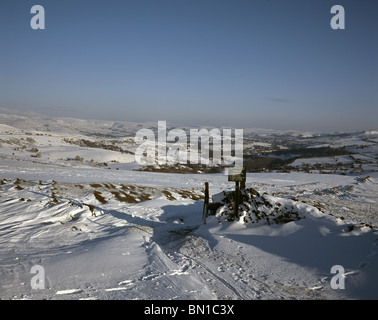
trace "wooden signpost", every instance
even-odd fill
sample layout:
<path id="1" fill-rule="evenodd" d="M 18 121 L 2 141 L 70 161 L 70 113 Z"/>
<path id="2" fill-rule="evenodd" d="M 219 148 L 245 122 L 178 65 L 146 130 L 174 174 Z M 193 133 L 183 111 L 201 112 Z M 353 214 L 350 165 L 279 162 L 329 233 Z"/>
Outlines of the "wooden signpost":
<path id="1" fill-rule="evenodd" d="M 235 181 L 235 187 L 234 210 L 234 218 L 238 218 L 240 216 L 238 215 L 239 197 L 240 189 L 244 189 L 245 188 L 246 176 L 246 168 L 244 167 L 233 167 L 228 169 L 228 181 Z M 206 224 L 206 219 L 208 214 L 209 206 L 209 184 L 206 180 L 205 185 L 204 194 L 205 192 L 204 203 L 203 214 L 202 218 L 203 220 L 203 224 Z"/>
<path id="2" fill-rule="evenodd" d="M 234 209 L 234 218 L 238 218 L 239 217 L 238 213 L 239 197 L 239 183 L 243 184 L 243 188 L 244 188 L 246 180 L 246 168 L 244 167 L 234 167 L 228 169 L 228 181 L 235 181 L 235 188 Z"/>
<path id="3" fill-rule="evenodd" d="M 205 196 L 204 200 L 203 217 L 203 224 L 206 224 L 206 219 L 208 214 L 209 196 L 209 185 L 207 181 L 205 183 Z"/>

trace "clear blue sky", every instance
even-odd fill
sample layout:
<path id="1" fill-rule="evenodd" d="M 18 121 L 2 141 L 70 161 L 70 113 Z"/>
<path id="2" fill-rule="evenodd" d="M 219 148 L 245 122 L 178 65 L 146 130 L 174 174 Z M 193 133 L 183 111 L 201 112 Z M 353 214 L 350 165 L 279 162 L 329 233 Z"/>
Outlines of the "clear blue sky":
<path id="1" fill-rule="evenodd" d="M 372 0 L 111 0 L 104 1 L 90 0 L 1 0 L 0 15 L 0 107 L 32 111 L 52 116 L 58 116 L 131 121 L 152 121 L 165 120 L 170 123 L 184 125 L 232 126 L 238 128 L 250 127 L 323 131 L 351 131 L 378 128 L 378 1 Z M 34 30 L 30 27 L 31 7 L 37 3 L 45 8 L 46 30 Z M 346 30 L 334 30 L 330 28 L 331 8 L 335 4 L 344 5 Z"/>

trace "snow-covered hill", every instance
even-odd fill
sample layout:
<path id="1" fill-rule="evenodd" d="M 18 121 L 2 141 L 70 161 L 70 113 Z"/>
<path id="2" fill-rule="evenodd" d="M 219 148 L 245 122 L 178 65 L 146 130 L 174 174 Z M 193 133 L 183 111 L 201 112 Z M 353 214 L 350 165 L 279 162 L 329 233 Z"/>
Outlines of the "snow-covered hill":
<path id="1" fill-rule="evenodd" d="M 374 168 L 351 174 L 325 174 L 298 172 L 265 172 L 247 173 L 246 187 L 258 191 L 258 195 L 248 192 L 240 209 L 242 216 L 241 221 L 228 221 L 225 217 L 232 204 L 223 201 L 216 214 L 208 217 L 206 225 L 202 224 L 204 181 L 209 182 L 211 196 L 232 191 L 234 187 L 225 174 L 176 174 L 136 171 L 133 154 L 135 144 L 128 134 L 140 124 L 119 126 L 117 140 L 114 122 L 108 131 L 98 124 L 90 126 L 88 121 L 69 121 L 73 127 L 57 122 L 54 131 L 51 120 L 34 119 L 34 124 L 14 120 L 20 115 L 7 115 L 0 128 L 0 299 L 378 299 L 378 293 L 378 217 L 377 213 L 378 175 Z M 331 284 L 336 274 L 331 272 L 332 266 L 343 266 L 345 289 L 332 289 Z M 355 141 L 366 141 L 372 150 L 376 147 L 374 131 L 364 140 L 357 133 Z M 290 139 L 317 139 L 318 135 L 290 135 Z M 44 288 L 34 288 L 36 276 L 42 276 Z M 377 161 L 374 152 L 369 152 L 369 161 Z M 335 141 L 328 137 L 322 136 L 322 143 Z M 35 272 L 36 266 L 43 267 L 43 274 Z M 347 159 L 339 156 L 339 163 Z"/>

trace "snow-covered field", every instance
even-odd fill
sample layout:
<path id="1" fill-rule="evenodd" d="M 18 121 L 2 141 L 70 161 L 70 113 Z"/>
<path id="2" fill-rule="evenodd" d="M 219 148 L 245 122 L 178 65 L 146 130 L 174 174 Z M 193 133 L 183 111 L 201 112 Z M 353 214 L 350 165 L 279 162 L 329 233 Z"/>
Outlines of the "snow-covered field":
<path id="1" fill-rule="evenodd" d="M 0 299 L 283 299 L 378 299 L 378 293 L 378 173 L 374 171 L 351 175 L 321 174 L 299 172 L 283 173 L 248 173 L 246 185 L 255 189 L 269 201 L 255 210 L 273 215 L 284 206 L 286 212 L 296 212 L 300 219 L 287 222 L 270 223 L 264 218 L 254 223 L 251 219 L 229 222 L 220 214 L 207 217 L 207 224 L 202 224 L 202 216 L 205 180 L 209 182 L 211 196 L 234 187 L 225 174 L 180 174 L 133 171 L 137 167 L 131 153 L 117 151 L 108 147 L 114 145 L 131 152 L 136 148 L 126 134 L 118 145 L 102 136 L 87 135 L 77 130 L 53 128 L 50 121 L 50 131 L 43 130 L 37 131 L 34 125 L 43 125 L 43 121 L 17 122 L 9 115 L 2 118 L 4 124 L 0 125 L 0 284 Z M 105 148 L 95 148 L 72 143 L 71 139 L 76 141 L 88 139 L 99 141 Z M 345 273 L 331 273 L 332 266 L 341 266 Z M 334 289 L 331 285 L 337 279 L 337 284 L 345 284 L 345 289 Z M 124 126 L 108 125 L 122 134 Z M 349 157 L 337 157 L 336 162 L 350 162 Z M 88 129 L 88 123 L 83 123 L 90 132 L 99 127 L 98 123 Z M 109 133 L 103 125 L 101 134 Z M 369 152 L 369 160 L 374 159 L 374 153 Z"/>

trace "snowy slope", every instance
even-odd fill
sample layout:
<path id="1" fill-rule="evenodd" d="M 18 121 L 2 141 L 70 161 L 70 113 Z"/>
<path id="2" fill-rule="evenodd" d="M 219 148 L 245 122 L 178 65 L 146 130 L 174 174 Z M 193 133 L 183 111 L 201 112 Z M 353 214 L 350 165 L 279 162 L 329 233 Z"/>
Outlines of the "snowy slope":
<path id="1" fill-rule="evenodd" d="M 224 174 L 176 174 L 133 171 L 136 167 L 130 154 L 102 148 L 91 148 L 69 143 L 67 139 L 92 139 L 105 146 L 111 143 L 103 137 L 86 136 L 81 132 L 29 131 L 9 127 L 9 123 L 0 126 L 0 299 L 378 299 L 377 227 L 378 175 L 376 171 L 355 175 L 317 174 L 299 172 L 281 173 L 247 173 L 247 185 L 259 191 L 262 197 L 259 206 L 245 208 L 244 217 L 251 217 L 252 210 L 273 214 L 281 206 L 298 213 L 299 219 L 284 223 L 270 223 L 262 218 L 255 224 L 252 219 L 228 222 L 221 215 L 209 216 L 206 224 L 202 225 L 203 194 L 204 180 L 209 182 L 211 196 L 234 187 Z M 332 276 L 331 267 L 338 264 L 344 268 L 345 289 L 331 289 Z M 44 271 L 44 289 L 32 289 L 32 279 L 36 274 L 31 272 L 34 266 L 42 266 Z M 125 139 L 116 145 L 131 151 L 133 144 Z M 338 161 L 349 160 L 341 157 Z"/>
<path id="2" fill-rule="evenodd" d="M 133 187 L 121 184 L 97 183 L 88 184 L 14 180 L 6 179 L 2 184 L 0 237 L 2 250 L 0 255 L 2 280 L 1 295 L 2 299 L 88 299 L 297 299 L 376 298 L 377 271 L 376 229 L 357 224 L 351 231 L 351 224 L 329 215 L 313 214 L 317 209 L 308 205 L 297 203 L 306 218 L 285 224 L 252 226 L 237 222 L 220 222 L 214 217 L 209 217 L 206 225 L 201 225 L 201 188 L 179 189 L 164 187 Z M 331 270 L 332 265 L 343 265 L 346 273 L 346 290 L 330 290 Z M 32 265 L 43 265 L 46 273 L 46 290 L 33 290 L 30 286 Z"/>

